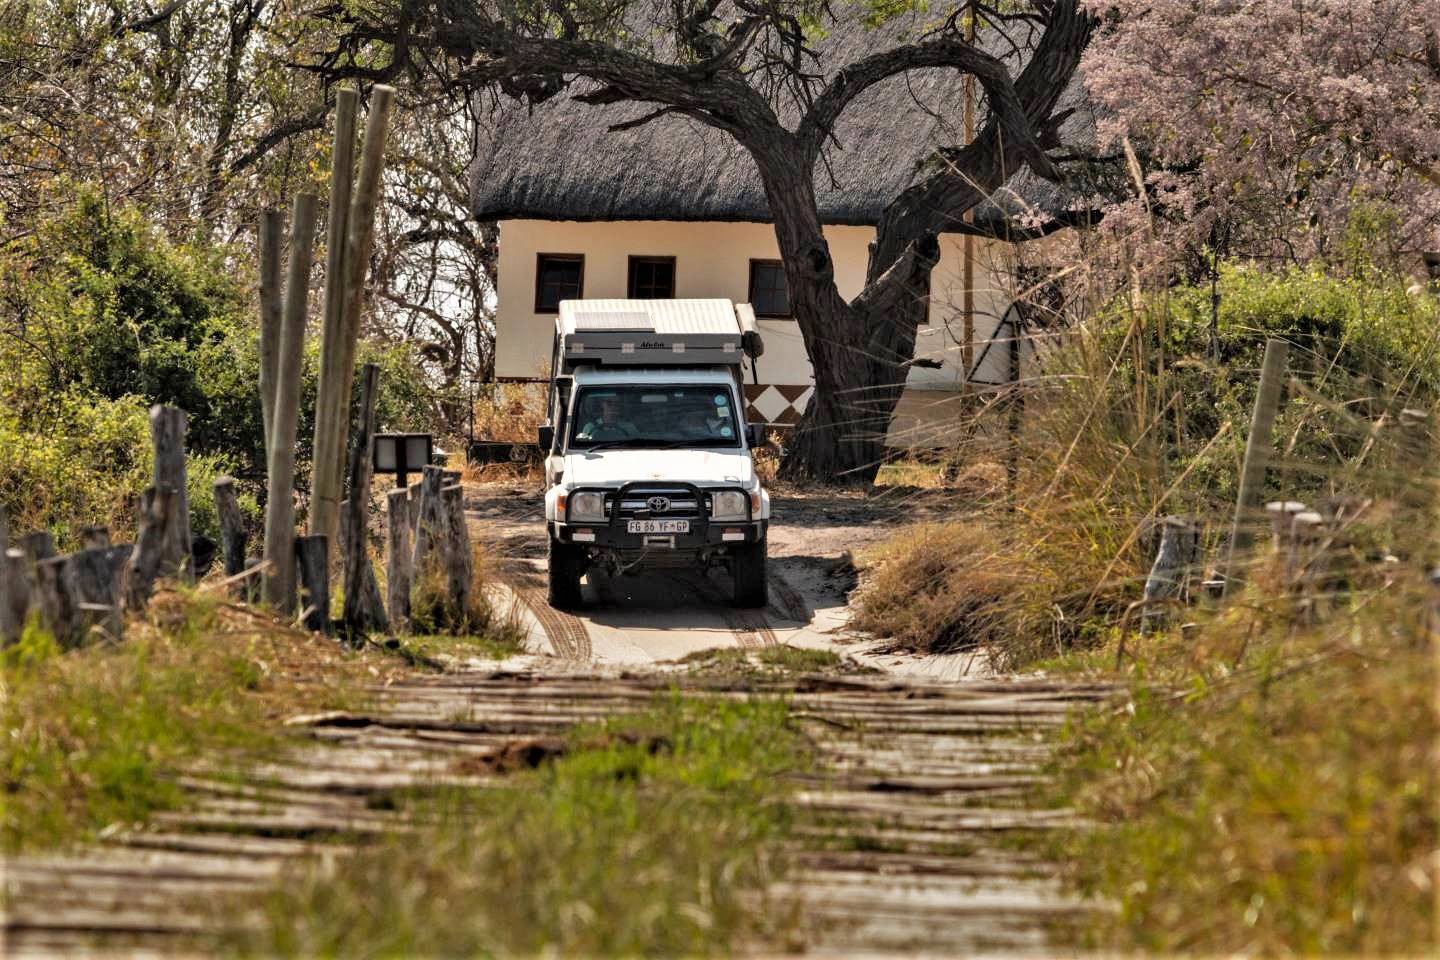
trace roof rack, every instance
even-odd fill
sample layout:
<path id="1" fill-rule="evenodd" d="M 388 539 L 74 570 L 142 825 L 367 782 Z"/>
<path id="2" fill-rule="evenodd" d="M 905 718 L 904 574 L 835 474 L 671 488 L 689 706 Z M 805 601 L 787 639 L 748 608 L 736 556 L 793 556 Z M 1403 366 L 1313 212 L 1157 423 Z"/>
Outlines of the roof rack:
<path id="1" fill-rule="evenodd" d="M 686 366 L 740 365 L 743 356 L 758 356 L 762 349 L 749 304 L 736 305 L 726 299 L 653 300 L 615 300 L 562 300 L 556 323 L 558 371 L 566 374 L 579 365 Z"/>

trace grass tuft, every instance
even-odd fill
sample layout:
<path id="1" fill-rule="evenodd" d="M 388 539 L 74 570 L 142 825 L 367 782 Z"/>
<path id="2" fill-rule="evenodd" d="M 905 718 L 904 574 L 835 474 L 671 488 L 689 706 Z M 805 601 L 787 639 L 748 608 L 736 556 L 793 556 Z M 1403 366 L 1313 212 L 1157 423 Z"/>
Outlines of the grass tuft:
<path id="1" fill-rule="evenodd" d="M 154 811 L 175 808 L 184 799 L 173 778 L 192 758 L 252 755 L 276 745 L 275 719 L 293 711 L 339 707 L 352 698 L 351 685 L 370 677 L 360 656 L 344 654 L 335 644 L 200 591 L 158 593 L 145 616 L 127 621 L 125 641 L 61 652 L 51 636 L 32 623 L 18 644 L 0 653 L 0 711 L 8 737 L 2 768 L 4 804 L 0 811 L 0 843 L 6 851 L 57 846 L 90 838 L 109 825 L 130 826 L 144 821 Z"/>

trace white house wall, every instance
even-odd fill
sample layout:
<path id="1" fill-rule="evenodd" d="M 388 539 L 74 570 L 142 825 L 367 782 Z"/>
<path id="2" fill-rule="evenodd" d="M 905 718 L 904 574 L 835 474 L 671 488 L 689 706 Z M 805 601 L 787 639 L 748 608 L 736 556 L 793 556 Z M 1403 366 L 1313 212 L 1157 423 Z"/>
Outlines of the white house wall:
<path id="1" fill-rule="evenodd" d="M 740 303 L 748 300 L 749 260 L 779 258 L 773 230 L 768 224 L 652 221 L 612 222 L 561 222 L 511 219 L 500 224 L 496 372 L 499 377 L 545 376 L 555 316 L 533 312 L 537 253 L 579 254 L 584 256 L 584 296 L 588 298 L 625 298 L 629 256 L 675 256 L 677 298 L 723 297 Z M 942 258 L 933 275 L 930 323 L 920 330 L 917 355 L 943 361 L 941 369 L 912 368 L 908 384 L 923 389 L 954 389 L 961 380 L 962 295 L 960 237 L 948 235 L 942 238 Z M 798 328 L 793 321 L 761 321 L 767 349 L 761 365 L 762 378 L 773 382 L 808 382 L 813 380 Z M 862 289 L 872 227 L 830 226 L 826 230 L 841 295 L 850 299 Z M 977 240 L 975 326 L 977 339 L 987 337 L 1010 301 L 989 269 L 990 260 L 1004 254 L 1007 245 Z M 977 381 L 1003 379 L 1008 360 L 998 348 L 976 374 Z"/>

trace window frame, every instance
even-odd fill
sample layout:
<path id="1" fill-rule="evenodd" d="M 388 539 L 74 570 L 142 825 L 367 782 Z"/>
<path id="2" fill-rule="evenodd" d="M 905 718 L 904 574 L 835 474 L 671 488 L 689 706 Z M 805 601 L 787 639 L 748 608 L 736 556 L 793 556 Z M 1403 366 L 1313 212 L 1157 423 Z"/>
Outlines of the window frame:
<path id="1" fill-rule="evenodd" d="M 540 314 L 558 315 L 558 300 L 555 307 L 551 308 L 542 305 L 543 278 L 543 264 L 548 259 L 579 263 L 579 275 L 578 288 L 575 299 L 582 299 L 584 294 L 585 270 L 585 254 L 540 252 L 536 255 L 536 264 L 534 286 L 534 313 Z"/>
<path id="2" fill-rule="evenodd" d="M 629 255 L 627 265 L 627 299 L 674 299 L 678 285 L 677 258 L 673 256 L 651 255 Z M 670 284 L 669 295 L 664 297 L 641 297 L 636 295 L 635 286 L 635 272 L 638 265 L 646 263 L 651 264 L 667 264 L 670 269 Z"/>
<path id="3" fill-rule="evenodd" d="M 789 312 L 783 314 L 762 312 L 755 307 L 756 271 L 757 266 L 778 267 L 783 278 L 784 274 L 783 260 L 767 258 L 749 258 L 749 275 L 747 289 L 747 298 L 755 312 L 756 318 L 765 319 L 793 321 L 795 318 L 788 288 L 788 278 L 786 278 L 786 305 Z"/>

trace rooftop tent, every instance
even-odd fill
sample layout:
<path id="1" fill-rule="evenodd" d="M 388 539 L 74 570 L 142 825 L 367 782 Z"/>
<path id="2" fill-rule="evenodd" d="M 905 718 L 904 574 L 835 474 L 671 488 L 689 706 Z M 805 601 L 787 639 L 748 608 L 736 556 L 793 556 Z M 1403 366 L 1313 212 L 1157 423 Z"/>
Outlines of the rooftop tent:
<path id="1" fill-rule="evenodd" d="M 570 372 L 579 364 L 642 366 L 679 366 L 738 365 L 747 352 L 759 353 L 753 314 L 745 304 L 737 305 L 726 299 L 643 300 L 599 299 L 561 301 L 556 326 L 557 371 Z"/>

